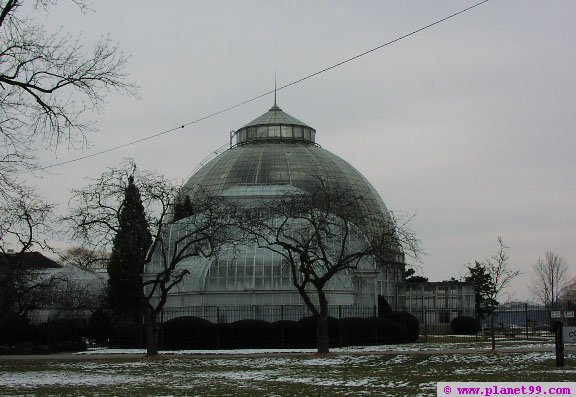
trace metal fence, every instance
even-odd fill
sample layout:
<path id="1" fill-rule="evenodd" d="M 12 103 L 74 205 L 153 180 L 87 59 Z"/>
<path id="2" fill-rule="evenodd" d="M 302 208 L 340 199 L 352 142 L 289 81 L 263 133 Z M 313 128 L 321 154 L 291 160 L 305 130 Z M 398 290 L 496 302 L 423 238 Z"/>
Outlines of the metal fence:
<path id="1" fill-rule="evenodd" d="M 502 306 L 493 314 L 495 327 L 491 330 L 491 316 L 480 320 L 482 330 L 473 335 L 457 335 L 452 331 L 451 322 L 455 317 L 464 316 L 475 317 L 474 310 L 468 308 L 462 309 L 452 308 L 448 310 L 426 308 L 406 310 L 418 319 L 420 327 L 420 336 L 419 341 L 424 342 L 436 341 L 441 342 L 464 341 L 486 341 L 490 339 L 492 331 L 500 339 L 519 340 L 523 339 L 551 341 L 553 337 L 551 326 L 554 321 L 562 320 L 566 325 L 576 325 L 572 311 L 568 308 L 561 307 L 557 308 L 525 304 L 510 306 Z M 165 322 L 175 318 L 188 316 L 202 318 L 216 324 L 224 324 L 247 319 L 261 320 L 272 322 L 283 320 L 291 320 L 295 321 L 313 315 L 305 305 L 284 305 L 280 306 L 208 306 L 173 308 L 168 308 L 163 311 L 160 322 Z M 339 319 L 354 317 L 367 318 L 382 315 L 376 306 L 329 306 L 329 316 Z M 554 318 L 559 312 L 561 317 Z"/>

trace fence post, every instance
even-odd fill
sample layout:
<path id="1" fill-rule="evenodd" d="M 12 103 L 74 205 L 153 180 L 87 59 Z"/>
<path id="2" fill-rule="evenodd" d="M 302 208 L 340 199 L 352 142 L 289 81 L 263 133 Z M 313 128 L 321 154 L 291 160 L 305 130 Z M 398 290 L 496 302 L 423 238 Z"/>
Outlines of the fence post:
<path id="1" fill-rule="evenodd" d="M 340 304 L 338 307 L 338 326 L 339 338 L 339 342 L 338 346 L 341 347 L 343 346 L 342 339 L 342 307 Z"/>
<path id="2" fill-rule="evenodd" d="M 529 338 L 529 328 L 528 307 L 528 303 L 525 303 L 525 328 L 526 340 L 530 339 Z"/>
<path id="3" fill-rule="evenodd" d="M 160 349 L 163 349 L 164 347 L 164 309 L 162 309 L 160 313 L 160 322 L 158 331 L 159 341 L 159 345 Z"/>
<path id="4" fill-rule="evenodd" d="M 217 317 L 216 322 L 216 329 L 217 345 L 217 349 L 219 349 L 221 348 L 220 335 L 220 319 L 219 306 L 217 306 L 216 309 L 216 313 Z"/>
<path id="5" fill-rule="evenodd" d="M 428 342 L 428 336 L 427 319 L 427 307 L 425 306 L 423 307 L 424 319 L 424 328 L 425 342 Z"/>
<path id="6" fill-rule="evenodd" d="M 284 326 L 285 328 L 284 319 L 284 305 L 281 305 L 280 309 L 281 319 L 281 347 L 284 348 L 285 346 L 285 333 Z"/>

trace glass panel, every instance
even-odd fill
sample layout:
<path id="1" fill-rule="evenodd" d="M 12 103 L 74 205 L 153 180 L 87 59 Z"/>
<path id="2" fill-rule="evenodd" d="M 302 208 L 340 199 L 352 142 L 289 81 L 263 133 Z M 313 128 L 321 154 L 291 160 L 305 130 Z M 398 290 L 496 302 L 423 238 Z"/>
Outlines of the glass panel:
<path id="1" fill-rule="evenodd" d="M 265 126 L 261 126 L 257 127 L 257 137 L 260 138 L 266 138 L 268 135 L 268 128 Z"/>
<path id="2" fill-rule="evenodd" d="M 282 126 L 281 129 L 281 134 L 283 138 L 291 138 L 292 136 L 292 127 L 290 126 Z"/>
<path id="3" fill-rule="evenodd" d="M 245 284 L 245 288 L 249 288 L 247 289 L 253 288 L 254 283 L 254 269 L 253 265 L 247 265 L 246 268 Z"/>
<path id="4" fill-rule="evenodd" d="M 303 131 L 302 127 L 296 126 L 294 128 L 294 137 L 297 139 L 301 139 L 303 136 Z"/>
<path id="5" fill-rule="evenodd" d="M 310 139 L 310 130 L 308 129 L 304 129 L 304 139 L 309 141 Z"/>
<path id="6" fill-rule="evenodd" d="M 315 133 L 317 133 L 313 130 L 311 130 L 311 141 L 314 142 L 315 142 Z"/>
<path id="7" fill-rule="evenodd" d="M 269 137 L 271 137 L 275 138 L 280 137 L 280 126 L 270 126 L 269 129 Z"/>
<path id="8" fill-rule="evenodd" d="M 255 139 L 256 137 L 256 129 L 254 127 L 250 127 L 248 130 L 248 139 Z"/>

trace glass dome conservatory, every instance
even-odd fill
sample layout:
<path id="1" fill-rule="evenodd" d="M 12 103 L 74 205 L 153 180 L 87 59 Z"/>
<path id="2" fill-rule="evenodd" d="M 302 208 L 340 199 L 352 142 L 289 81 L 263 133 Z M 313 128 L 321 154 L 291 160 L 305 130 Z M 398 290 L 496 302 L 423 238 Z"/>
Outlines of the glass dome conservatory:
<path id="1" fill-rule="evenodd" d="M 188 197 L 193 204 L 195 198 L 206 194 L 241 200 L 257 199 L 262 200 L 291 192 L 311 192 L 318 187 L 318 179 L 329 182 L 331 188 L 345 189 L 364 199 L 358 203 L 362 215 L 353 223 L 368 236 L 376 232 L 390 221 L 390 215 L 382 199 L 363 175 L 347 162 L 316 144 L 316 130 L 288 114 L 275 104 L 269 111 L 235 131 L 236 144 L 200 168 L 181 188 L 179 198 Z M 222 252 L 216 259 L 192 258 L 183 263 L 190 273 L 171 294 L 166 307 L 186 309 L 192 315 L 197 315 L 207 307 L 218 306 L 220 311 L 230 308 L 230 317 L 234 307 L 243 306 L 262 307 L 267 306 L 304 305 L 291 280 L 289 270 L 276 252 L 254 246 L 244 246 Z M 404 256 L 399 252 L 384 264 L 372 259 L 364 259 L 356 271 L 340 274 L 329 282 L 325 289 L 333 306 L 375 306 L 380 294 L 394 306 L 396 297 L 396 284 L 402 280 L 404 267 Z"/>

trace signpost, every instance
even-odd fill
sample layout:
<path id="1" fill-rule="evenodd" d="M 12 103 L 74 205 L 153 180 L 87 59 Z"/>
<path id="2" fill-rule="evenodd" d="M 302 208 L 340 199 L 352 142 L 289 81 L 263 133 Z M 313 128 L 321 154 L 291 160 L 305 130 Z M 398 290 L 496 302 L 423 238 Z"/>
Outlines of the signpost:
<path id="1" fill-rule="evenodd" d="M 559 368 L 564 366 L 564 354 L 563 331 L 563 325 L 561 321 L 554 322 L 555 340 L 556 362 L 556 366 Z"/>
<path id="2" fill-rule="evenodd" d="M 565 343 L 576 343 L 576 326 L 563 326 L 562 329 L 562 342 Z"/>
<path id="3" fill-rule="evenodd" d="M 563 326 L 562 321 L 555 322 L 555 334 L 556 356 L 556 367 L 564 367 L 564 343 L 572 344 L 576 344 L 576 326 Z M 571 317 L 566 315 L 565 311 L 565 317 Z"/>

